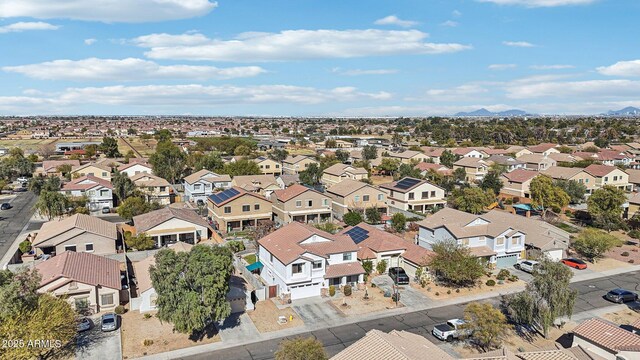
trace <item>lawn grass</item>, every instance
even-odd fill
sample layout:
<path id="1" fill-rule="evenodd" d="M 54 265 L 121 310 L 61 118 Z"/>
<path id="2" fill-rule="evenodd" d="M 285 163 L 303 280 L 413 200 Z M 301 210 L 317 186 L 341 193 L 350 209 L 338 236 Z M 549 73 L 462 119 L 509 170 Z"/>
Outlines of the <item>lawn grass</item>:
<path id="1" fill-rule="evenodd" d="M 578 233 L 579 231 L 579 230 L 565 223 L 560 223 L 556 225 L 559 228 L 567 232 L 572 233 Z"/>
<path id="2" fill-rule="evenodd" d="M 256 261 L 256 255 L 254 254 L 250 254 L 246 256 L 245 255 L 244 259 L 249 265 L 255 263 Z"/>

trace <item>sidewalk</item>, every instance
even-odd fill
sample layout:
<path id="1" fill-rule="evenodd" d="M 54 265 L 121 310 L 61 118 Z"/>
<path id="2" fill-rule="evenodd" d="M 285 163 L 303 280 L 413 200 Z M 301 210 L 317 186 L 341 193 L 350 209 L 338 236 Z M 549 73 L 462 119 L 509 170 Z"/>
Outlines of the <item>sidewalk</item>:
<path id="1" fill-rule="evenodd" d="M 349 318 L 327 319 L 319 324 L 311 325 L 305 324 L 304 326 L 268 333 L 260 333 L 256 336 L 231 342 L 220 342 L 176 350 L 169 352 L 142 357 L 141 359 L 173 359 L 237 346 L 241 344 L 245 345 L 282 337 L 295 336 L 302 333 L 324 329 L 336 326 L 346 325 L 385 317 L 394 316 L 451 305 L 461 304 L 473 301 L 479 301 L 519 292 L 524 290 L 524 286 L 512 288 L 502 293 L 491 292 L 472 296 L 468 296 L 435 302 L 422 306 L 398 308 Z M 609 270 L 597 273 L 575 275 L 572 279 L 572 283 L 588 280 L 597 279 L 640 270 L 640 266 L 635 266 Z M 599 314 L 616 310 L 620 305 L 613 306 L 577 314 L 571 318 L 575 320 L 580 320 L 595 316 Z"/>

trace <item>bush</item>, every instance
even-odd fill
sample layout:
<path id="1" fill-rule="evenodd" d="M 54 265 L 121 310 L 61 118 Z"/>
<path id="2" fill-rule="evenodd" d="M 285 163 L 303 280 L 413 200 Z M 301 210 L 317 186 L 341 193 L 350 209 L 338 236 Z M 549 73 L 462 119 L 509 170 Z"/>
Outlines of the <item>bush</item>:
<path id="1" fill-rule="evenodd" d="M 371 260 L 366 260 L 362 262 L 362 266 L 365 271 L 366 276 L 367 275 L 371 274 L 371 273 L 373 269 L 373 264 Z"/>
<path id="2" fill-rule="evenodd" d="M 154 341 L 150 339 L 144 339 L 142 345 L 143 343 L 143 346 L 147 347 L 153 345 Z"/>
<path id="3" fill-rule="evenodd" d="M 401 301 L 400 300 L 400 294 L 401 293 L 397 292 L 392 295 L 392 301 L 397 302 Z"/>
<path id="4" fill-rule="evenodd" d="M 31 242 L 30 243 L 27 239 L 19 244 L 19 249 L 22 254 L 28 253 L 32 249 Z"/>
<path id="5" fill-rule="evenodd" d="M 345 285 L 343 288 L 343 292 L 345 296 L 351 296 L 352 294 L 352 287 L 349 285 Z"/>
<path id="6" fill-rule="evenodd" d="M 498 274 L 496 278 L 499 280 L 504 280 L 508 278 L 511 274 L 510 274 L 509 270 L 505 269 L 501 269 Z"/>
<path id="7" fill-rule="evenodd" d="M 516 275 L 512 275 L 509 277 L 509 281 L 514 282 L 519 280 L 518 276 Z"/>
<path id="8" fill-rule="evenodd" d="M 378 286 L 374 283 L 372 283 L 371 286 L 372 288 L 376 288 Z"/>
<path id="9" fill-rule="evenodd" d="M 625 251 L 621 253 L 621 256 L 628 257 L 630 255 L 629 252 Z"/>
<path id="10" fill-rule="evenodd" d="M 458 289 L 460 288 L 456 289 L 456 293 L 460 293 L 460 289 Z"/>
<path id="11" fill-rule="evenodd" d="M 488 280 L 487 280 L 486 284 L 487 286 L 491 286 L 491 287 L 496 285 L 496 282 L 494 280 L 490 279 Z"/>
<path id="12" fill-rule="evenodd" d="M 228 241 L 226 244 L 230 249 L 233 253 L 236 253 L 245 250 L 245 246 L 243 242 L 241 241 L 235 240 L 231 240 L 233 241 Z"/>
<path id="13" fill-rule="evenodd" d="M 145 318 L 143 319 L 149 319 L 153 316 L 149 313 L 145 313 L 143 317 Z"/>
<path id="14" fill-rule="evenodd" d="M 435 296 L 439 296 L 440 294 L 441 293 L 437 292 L 436 291 Z"/>
<path id="15" fill-rule="evenodd" d="M 447 294 L 451 295 L 449 294 L 451 294 L 451 290 L 449 290 L 451 289 L 447 290 Z"/>
<path id="16" fill-rule="evenodd" d="M 627 235 L 631 237 L 632 238 L 636 239 L 640 239 L 640 230 L 636 229 L 628 232 Z"/>
<path id="17" fill-rule="evenodd" d="M 385 273 L 387 268 L 387 264 L 386 260 L 382 260 L 376 264 L 376 269 L 379 274 L 383 274 Z"/>
<path id="18" fill-rule="evenodd" d="M 407 226 L 408 231 L 418 231 L 419 229 L 419 225 L 415 222 L 411 222 L 410 224 L 409 222 L 408 228 Z"/>
<path id="19" fill-rule="evenodd" d="M 513 200 L 510 198 L 505 200 L 504 199 L 504 204 L 508 205 L 512 205 L 513 204 Z"/>
<path id="20" fill-rule="evenodd" d="M 124 306 L 120 305 L 116 306 L 116 307 L 114 311 L 116 314 L 120 315 L 124 314 L 126 310 L 125 310 Z"/>
<path id="21" fill-rule="evenodd" d="M 634 259 L 630 259 L 629 261 L 628 259 L 628 263 L 634 264 L 633 263 L 635 262 Z"/>
<path id="22" fill-rule="evenodd" d="M 329 287 L 329 294 L 332 298 L 335 294 L 336 290 L 335 291 L 335 286 L 331 285 Z"/>
<path id="23" fill-rule="evenodd" d="M 519 203 L 520 201 L 519 197 L 513 197 L 512 199 L 512 203 L 515 204 Z"/>

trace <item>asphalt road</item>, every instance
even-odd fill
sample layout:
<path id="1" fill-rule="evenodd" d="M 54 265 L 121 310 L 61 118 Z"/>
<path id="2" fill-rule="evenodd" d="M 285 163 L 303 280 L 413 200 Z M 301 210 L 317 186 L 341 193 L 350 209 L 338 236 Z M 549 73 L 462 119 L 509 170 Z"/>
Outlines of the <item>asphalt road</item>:
<path id="1" fill-rule="evenodd" d="M 321 330 L 300 333 L 298 336 L 306 337 L 313 336 L 323 343 L 326 351 L 330 357 L 334 355 L 361 338 L 371 329 L 376 329 L 386 332 L 393 330 L 405 330 L 424 336 L 437 345 L 441 342 L 431 334 L 433 326 L 451 319 L 463 317 L 464 308 L 468 304 L 464 303 L 419 311 L 397 316 L 391 316 L 373 320 L 343 325 Z M 613 304 L 603 299 L 603 295 L 611 289 L 619 287 L 640 292 L 640 270 L 610 277 L 573 283 L 572 287 L 578 290 L 579 295 L 574 308 L 574 313 L 593 310 L 613 305 Z M 273 359 L 281 341 L 286 338 L 279 338 L 180 358 L 192 360 L 219 359 L 264 360 Z M 486 301 L 498 304 L 500 298 L 496 297 Z"/>
<path id="2" fill-rule="evenodd" d="M 13 207 L 8 210 L 0 210 L 0 259 L 8 250 L 8 249 L 25 226 L 29 221 L 33 214 L 33 207 L 38 198 L 31 192 L 25 192 L 23 193 L 18 193 L 16 197 L 9 201 Z"/>

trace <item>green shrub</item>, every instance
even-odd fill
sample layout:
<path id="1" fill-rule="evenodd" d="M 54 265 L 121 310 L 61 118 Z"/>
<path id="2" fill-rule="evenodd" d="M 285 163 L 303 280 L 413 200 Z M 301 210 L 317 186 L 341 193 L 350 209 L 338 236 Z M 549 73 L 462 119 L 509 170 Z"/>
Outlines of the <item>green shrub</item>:
<path id="1" fill-rule="evenodd" d="M 628 257 L 630 255 L 629 252 L 625 251 L 621 253 L 621 256 Z"/>
<path id="2" fill-rule="evenodd" d="M 371 286 L 372 288 L 376 288 L 378 286 L 374 283 L 372 283 Z"/>
<path id="3" fill-rule="evenodd" d="M 27 239 L 19 244 L 19 249 L 22 254 L 28 253 L 32 249 L 31 242 L 30 243 Z"/>
<path id="4" fill-rule="evenodd" d="M 115 308 L 114 312 L 119 315 L 125 314 L 126 310 L 123 305 L 119 305 Z"/>
<path id="5" fill-rule="evenodd" d="M 148 313 L 146 313 L 143 315 L 144 319 L 150 319 L 152 316 L 152 314 Z"/>
<path id="6" fill-rule="evenodd" d="M 509 281 L 514 282 L 519 280 L 518 276 L 516 275 L 512 275 L 509 277 Z"/>
<path id="7" fill-rule="evenodd" d="M 487 279 L 486 285 L 489 286 L 495 286 L 496 284 L 496 282 L 494 280 L 490 279 L 488 281 Z"/>
<path id="8" fill-rule="evenodd" d="M 233 241 L 228 241 L 226 244 L 230 249 L 233 253 L 236 253 L 245 250 L 245 246 L 243 242 L 241 241 L 235 240 L 231 240 Z"/>
<path id="9" fill-rule="evenodd" d="M 153 345 L 154 341 L 150 339 L 144 339 L 143 342 L 143 346 L 147 347 Z"/>
<path id="10" fill-rule="evenodd" d="M 329 295 L 333 297 L 335 295 L 336 289 L 335 291 L 335 286 L 331 285 L 329 287 Z"/>
<path id="11" fill-rule="evenodd" d="M 504 280 L 508 278 L 511 274 L 510 274 L 509 270 L 505 269 L 501 269 L 498 274 L 496 278 L 499 280 Z"/>
<path id="12" fill-rule="evenodd" d="M 447 290 L 447 294 L 451 295 L 449 294 L 451 294 L 451 290 L 449 290 L 451 289 Z"/>
<path id="13" fill-rule="evenodd" d="M 345 285 L 343 288 L 343 292 L 345 296 L 351 296 L 352 292 L 352 287 L 349 285 Z"/>
<path id="14" fill-rule="evenodd" d="M 371 260 L 366 260 L 362 262 L 362 266 L 365 271 L 366 276 L 367 275 L 371 274 L 371 273 L 373 269 L 373 264 Z"/>
<path id="15" fill-rule="evenodd" d="M 639 229 L 635 229 L 628 232 L 627 235 L 631 237 L 632 238 L 636 239 L 640 239 L 640 231 Z"/>
<path id="16" fill-rule="evenodd" d="M 456 293 L 460 293 L 460 289 L 458 289 L 460 288 L 456 289 Z"/>
<path id="17" fill-rule="evenodd" d="M 436 291 L 435 296 L 439 296 L 440 294 L 441 293 L 437 292 Z"/>
<path id="18" fill-rule="evenodd" d="M 383 274 L 385 273 L 387 268 L 387 264 L 386 260 L 382 260 L 376 264 L 376 269 L 379 274 Z"/>
<path id="19" fill-rule="evenodd" d="M 630 259 L 629 261 L 628 259 L 628 263 L 634 264 L 633 263 L 635 262 L 634 259 Z"/>

